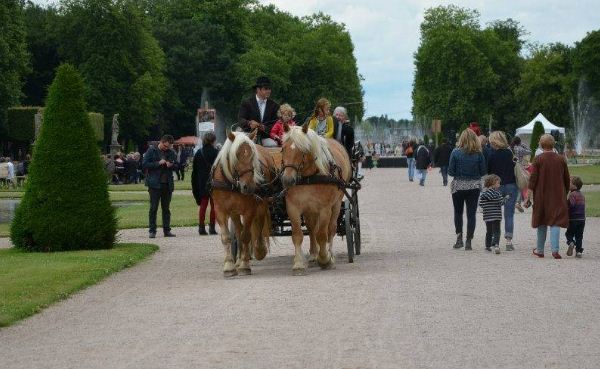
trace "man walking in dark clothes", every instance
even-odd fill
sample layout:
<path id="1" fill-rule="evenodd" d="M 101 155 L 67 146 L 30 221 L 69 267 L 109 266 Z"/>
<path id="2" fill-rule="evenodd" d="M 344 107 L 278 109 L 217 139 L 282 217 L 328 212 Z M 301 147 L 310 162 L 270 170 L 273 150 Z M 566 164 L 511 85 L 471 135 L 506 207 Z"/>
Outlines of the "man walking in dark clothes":
<path id="1" fill-rule="evenodd" d="M 444 137 L 441 142 L 441 145 L 436 148 L 434 152 L 434 165 L 440 168 L 440 171 L 443 178 L 443 185 L 447 187 L 448 181 L 448 173 L 449 159 L 453 148 L 448 144 L 448 140 Z"/>
<path id="2" fill-rule="evenodd" d="M 173 171 L 178 169 L 177 156 L 172 147 L 174 140 L 173 136 L 169 135 L 164 135 L 157 146 L 150 146 L 143 158 L 143 169 L 147 172 L 145 184 L 148 188 L 150 199 L 149 222 L 149 238 L 156 238 L 156 221 L 158 206 L 160 201 L 162 213 L 163 231 L 165 237 L 175 237 L 170 228 L 170 217 L 171 213 L 169 208 L 174 187 L 173 175 Z"/>
<path id="3" fill-rule="evenodd" d="M 238 116 L 238 122 L 243 131 L 248 132 L 258 129 L 258 143 L 264 146 L 274 147 L 278 146 L 277 142 L 270 138 L 270 130 L 278 119 L 277 112 L 280 106 L 270 98 L 271 92 L 271 82 L 268 77 L 263 76 L 258 78 L 254 86 L 255 95 L 242 102 Z"/>

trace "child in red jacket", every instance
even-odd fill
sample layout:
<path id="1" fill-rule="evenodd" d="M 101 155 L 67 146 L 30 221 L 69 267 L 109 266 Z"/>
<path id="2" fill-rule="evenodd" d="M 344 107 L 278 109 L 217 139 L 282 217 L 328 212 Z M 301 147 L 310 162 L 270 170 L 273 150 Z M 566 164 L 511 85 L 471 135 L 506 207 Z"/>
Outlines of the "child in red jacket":
<path id="1" fill-rule="evenodd" d="M 284 134 L 283 123 L 287 123 L 290 127 L 296 125 L 293 119 L 295 116 L 295 112 L 293 108 L 288 104 L 282 104 L 279 109 L 277 113 L 279 118 L 276 122 L 271 129 L 270 134 L 270 138 L 274 140 L 278 143 L 278 147 L 282 145 L 283 137 Z"/>

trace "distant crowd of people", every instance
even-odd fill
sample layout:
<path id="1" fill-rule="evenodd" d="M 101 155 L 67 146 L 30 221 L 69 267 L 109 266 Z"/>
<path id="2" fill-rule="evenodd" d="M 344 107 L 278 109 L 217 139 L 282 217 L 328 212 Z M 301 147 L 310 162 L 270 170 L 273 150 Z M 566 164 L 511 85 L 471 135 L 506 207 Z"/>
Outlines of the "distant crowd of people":
<path id="1" fill-rule="evenodd" d="M 18 183 L 17 183 L 20 178 L 25 179 L 28 174 L 29 170 L 29 165 L 31 161 L 31 158 L 29 154 L 27 154 L 24 159 L 15 163 L 10 157 L 0 157 L 0 187 L 12 188 L 16 188 Z"/>

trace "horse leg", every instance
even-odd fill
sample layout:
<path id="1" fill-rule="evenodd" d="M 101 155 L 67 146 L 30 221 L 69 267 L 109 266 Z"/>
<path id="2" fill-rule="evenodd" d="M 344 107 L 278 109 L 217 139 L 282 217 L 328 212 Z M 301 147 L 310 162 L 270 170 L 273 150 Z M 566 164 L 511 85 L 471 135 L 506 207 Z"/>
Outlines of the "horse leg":
<path id="1" fill-rule="evenodd" d="M 331 254 L 327 245 L 329 237 L 329 225 L 331 218 L 332 208 L 323 208 L 319 216 L 319 223 L 317 229 L 316 239 L 319 246 L 319 252 L 317 260 L 322 269 L 329 269 L 333 267 L 334 263 Z"/>
<path id="2" fill-rule="evenodd" d="M 316 218 L 314 215 L 309 215 L 305 214 L 305 219 L 310 241 L 309 257 L 308 260 L 309 264 L 316 263 L 317 255 L 319 250 L 318 245 L 316 241 L 316 235 L 315 237 L 317 227 Z"/>
<path id="3" fill-rule="evenodd" d="M 306 271 L 306 263 L 301 249 L 303 238 L 303 234 L 301 226 L 301 215 L 299 210 L 295 206 L 290 206 L 288 201 L 287 210 L 288 216 L 290 220 L 292 227 L 292 240 L 294 245 L 295 251 L 293 262 L 293 275 L 304 275 Z"/>
<path id="4" fill-rule="evenodd" d="M 217 221 L 221 230 L 220 234 L 223 247 L 224 247 L 225 255 L 223 267 L 223 272 L 225 277 L 229 277 L 237 275 L 237 271 L 235 270 L 235 266 L 231 252 L 231 236 L 229 231 L 228 222 L 228 216 L 223 212 L 217 212 Z"/>
<path id="5" fill-rule="evenodd" d="M 335 256 L 332 249 L 333 245 L 333 240 L 337 232 L 337 222 L 341 208 L 341 202 L 343 199 L 339 201 L 336 201 L 332 208 L 332 213 L 330 219 L 328 228 L 329 234 L 327 242 L 327 246 L 332 258 L 332 262 L 335 263 Z"/>
<path id="6" fill-rule="evenodd" d="M 266 203 L 262 202 L 258 204 L 256 215 L 252 224 L 251 231 L 251 240 L 252 248 L 254 255 L 257 260 L 262 260 L 266 255 L 268 250 L 267 249 L 266 242 L 269 240 L 263 235 L 264 231 L 266 216 L 268 216 L 268 212 Z"/>
<path id="7" fill-rule="evenodd" d="M 232 218 L 236 229 L 236 233 L 238 240 L 238 254 L 239 256 L 237 261 L 236 270 L 239 275 L 247 275 L 251 274 L 251 271 L 249 263 L 250 256 L 249 249 L 248 245 L 250 237 L 250 224 L 252 224 L 247 222 L 252 220 L 244 216 L 244 224 L 242 223 L 240 215 Z M 245 223 L 249 226 L 244 226 Z"/>

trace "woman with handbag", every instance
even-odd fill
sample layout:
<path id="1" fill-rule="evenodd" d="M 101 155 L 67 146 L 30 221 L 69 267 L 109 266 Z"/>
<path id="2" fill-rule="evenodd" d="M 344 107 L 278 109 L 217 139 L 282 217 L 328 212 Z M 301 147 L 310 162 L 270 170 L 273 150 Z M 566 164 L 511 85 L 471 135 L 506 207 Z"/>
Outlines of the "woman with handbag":
<path id="1" fill-rule="evenodd" d="M 504 132 L 500 131 L 495 131 L 490 134 L 489 139 L 492 150 L 488 156 L 487 163 L 488 174 L 494 174 L 499 176 L 501 180 L 501 185 L 499 189 L 503 196 L 509 196 L 504 205 L 504 224 L 506 247 L 506 251 L 513 251 L 514 247 L 512 242 L 514 229 L 514 221 L 515 205 L 520 192 L 516 182 L 515 169 L 516 164 L 513 160 L 514 155 L 510 149 Z"/>

